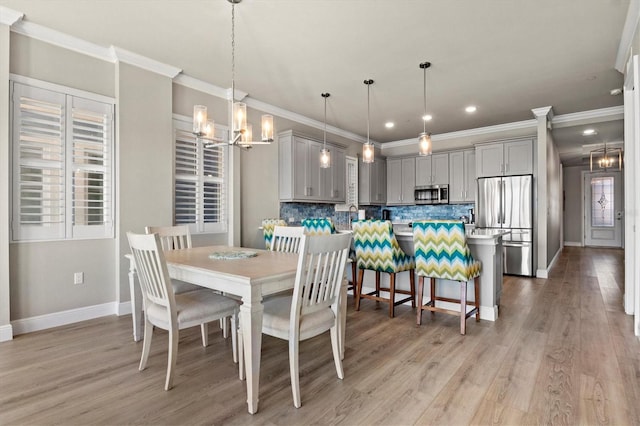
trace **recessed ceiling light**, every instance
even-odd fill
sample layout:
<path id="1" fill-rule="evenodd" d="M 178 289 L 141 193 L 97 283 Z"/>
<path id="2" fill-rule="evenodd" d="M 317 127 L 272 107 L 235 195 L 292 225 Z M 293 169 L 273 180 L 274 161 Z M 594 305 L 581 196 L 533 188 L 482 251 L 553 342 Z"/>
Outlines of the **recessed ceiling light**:
<path id="1" fill-rule="evenodd" d="M 473 106 L 467 106 L 465 109 L 466 112 L 468 113 L 472 113 L 476 112 L 477 108 L 478 107 L 471 105 Z"/>
<path id="2" fill-rule="evenodd" d="M 385 127 L 389 129 L 393 128 L 394 127 L 394 123 L 392 122 L 387 122 L 386 124 L 385 122 Z"/>
<path id="3" fill-rule="evenodd" d="M 426 114 L 428 115 L 425 115 L 421 118 L 425 121 L 431 121 L 432 119 L 432 115 Z"/>
<path id="4" fill-rule="evenodd" d="M 597 133 L 595 129 L 589 128 L 590 129 L 586 129 L 583 131 L 583 135 L 586 136 L 596 135 Z"/>

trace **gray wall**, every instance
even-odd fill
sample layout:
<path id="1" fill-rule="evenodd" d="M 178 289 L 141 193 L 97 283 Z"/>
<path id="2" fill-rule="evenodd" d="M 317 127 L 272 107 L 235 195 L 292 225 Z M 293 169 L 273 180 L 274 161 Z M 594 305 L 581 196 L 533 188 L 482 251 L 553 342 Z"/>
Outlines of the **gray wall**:
<path id="1" fill-rule="evenodd" d="M 564 207 L 563 212 L 564 240 L 565 244 L 582 244 L 582 237 L 583 233 L 582 222 L 583 213 L 582 206 L 582 172 L 590 170 L 588 166 L 575 166 L 573 167 L 567 167 L 563 168 L 563 190 L 564 198 L 563 203 Z"/>
<path id="2" fill-rule="evenodd" d="M 562 167 L 560 161 L 559 154 L 554 142 L 550 131 L 547 131 L 547 158 L 546 162 L 547 172 L 547 259 L 548 267 L 558 252 L 562 249 L 562 212 L 561 208 L 562 204 Z"/>

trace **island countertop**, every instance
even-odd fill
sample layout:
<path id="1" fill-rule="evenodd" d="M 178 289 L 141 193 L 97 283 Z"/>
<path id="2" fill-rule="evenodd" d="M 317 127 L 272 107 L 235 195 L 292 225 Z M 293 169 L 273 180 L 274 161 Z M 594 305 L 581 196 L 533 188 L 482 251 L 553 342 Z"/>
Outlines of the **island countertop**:
<path id="1" fill-rule="evenodd" d="M 466 230 L 465 234 L 466 238 L 470 243 L 474 240 L 478 240 L 482 239 L 487 240 L 494 240 L 510 233 L 510 231 L 502 230 L 498 229 L 480 228 L 471 228 Z M 394 225 L 394 234 L 398 237 L 412 237 L 413 233 L 412 228 L 407 225 Z"/>

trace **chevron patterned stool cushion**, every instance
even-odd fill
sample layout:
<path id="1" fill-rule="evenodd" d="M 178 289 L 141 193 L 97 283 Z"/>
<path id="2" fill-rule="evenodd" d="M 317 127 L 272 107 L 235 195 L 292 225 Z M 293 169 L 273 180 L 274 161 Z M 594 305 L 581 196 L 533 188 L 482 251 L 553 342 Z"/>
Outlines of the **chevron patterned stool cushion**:
<path id="1" fill-rule="evenodd" d="M 422 311 L 443 312 L 460 316 L 460 334 L 466 334 L 466 318 L 475 314 L 478 322 L 480 302 L 479 279 L 481 268 L 481 263 L 473 259 L 466 241 L 464 223 L 457 221 L 451 221 L 439 220 L 437 221 L 414 221 L 412 225 L 413 231 L 414 251 L 416 263 L 416 271 L 419 277 L 418 300 L 422 304 L 425 277 L 430 277 L 430 300 L 427 304 L 420 306 L 417 316 L 417 325 L 421 324 Z M 436 296 L 436 279 L 458 281 L 460 285 L 460 300 Z M 468 303 L 474 307 L 467 313 L 467 282 L 474 279 L 474 301 Z M 436 306 L 436 301 L 443 301 L 451 303 L 460 303 L 460 311 L 455 311 Z"/>
<path id="2" fill-rule="evenodd" d="M 265 246 L 267 250 L 270 250 L 273 237 L 273 233 L 275 226 L 287 226 L 286 220 L 281 219 L 263 219 L 262 224 L 264 238 L 265 242 Z"/>
<path id="3" fill-rule="evenodd" d="M 415 257 L 417 274 L 422 276 L 459 281 L 468 281 L 480 275 L 481 264 L 473 259 L 466 241 L 464 224 L 458 221 L 421 221 L 412 223 Z"/>
<path id="4" fill-rule="evenodd" d="M 406 254 L 400 247 L 394 234 L 391 222 L 380 220 L 359 220 L 352 223 L 353 235 L 357 265 L 360 270 L 359 274 L 356 301 L 356 310 L 359 310 L 360 298 L 367 298 L 390 303 L 390 317 L 394 317 L 394 306 L 410 300 L 415 308 L 415 297 L 414 274 L 415 263 L 413 257 Z M 362 282 L 365 269 L 376 271 L 376 291 L 366 294 L 362 294 Z M 410 271 L 410 290 L 395 290 L 395 274 L 403 271 Z M 380 288 L 380 272 L 390 273 L 390 283 L 389 288 Z M 395 292 L 410 295 L 410 297 L 395 302 Z M 389 299 L 379 297 L 380 290 L 389 291 L 390 295 Z"/>
<path id="5" fill-rule="evenodd" d="M 330 218 L 307 218 L 302 221 L 301 224 L 303 227 L 306 235 L 324 235 L 336 233 L 334 225 Z"/>

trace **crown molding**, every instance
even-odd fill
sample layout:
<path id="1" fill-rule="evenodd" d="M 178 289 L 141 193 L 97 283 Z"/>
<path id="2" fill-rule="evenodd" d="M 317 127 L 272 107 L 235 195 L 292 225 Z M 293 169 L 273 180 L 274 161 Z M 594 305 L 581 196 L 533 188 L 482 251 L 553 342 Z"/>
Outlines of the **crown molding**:
<path id="1" fill-rule="evenodd" d="M 129 51 L 115 46 L 111 46 L 110 50 L 115 60 L 133 65 L 138 67 L 173 79 L 182 71 L 181 69 L 155 60 Z"/>
<path id="2" fill-rule="evenodd" d="M 69 35 L 31 22 L 19 21 L 11 27 L 11 31 L 32 38 L 57 46 L 96 58 L 102 60 L 114 63 L 115 60 L 110 49 Z"/>
<path id="3" fill-rule="evenodd" d="M 630 0 L 625 22 L 621 36 L 614 66 L 616 70 L 624 74 L 626 62 L 631 50 L 634 36 L 640 21 L 640 0 Z"/>
<path id="4" fill-rule="evenodd" d="M 321 122 L 291 111 L 248 97 L 245 102 L 248 107 L 299 123 L 303 125 L 321 130 L 323 130 L 325 126 L 324 122 Z M 326 128 L 328 133 L 355 141 L 355 142 L 366 143 L 367 141 L 365 137 L 327 124 Z M 375 141 L 370 141 L 376 146 L 380 148 L 381 144 Z"/>
<path id="5" fill-rule="evenodd" d="M 552 121 L 554 128 L 558 128 L 574 126 L 583 123 L 587 123 L 611 121 L 624 119 L 624 106 L 618 106 L 599 109 L 566 114 L 555 116 Z"/>
<path id="6" fill-rule="evenodd" d="M 0 23 L 11 27 L 17 22 L 22 20 L 24 16 L 23 13 L 0 5 Z"/>
<path id="7" fill-rule="evenodd" d="M 174 83 L 217 97 L 224 99 L 228 99 L 228 93 L 227 89 L 214 85 L 184 74 L 180 74 L 173 79 Z"/>
<path id="8" fill-rule="evenodd" d="M 478 128 L 433 135 L 431 136 L 432 142 L 476 136 L 524 129 L 535 129 L 537 125 L 537 120 L 533 119 L 522 121 Z M 415 138 L 383 143 L 384 148 L 391 148 L 417 144 L 417 137 Z"/>
<path id="9" fill-rule="evenodd" d="M 551 105 L 546 107 L 536 108 L 531 110 L 533 114 L 536 118 L 545 117 L 550 121 L 553 119 L 554 115 L 553 109 Z"/>

